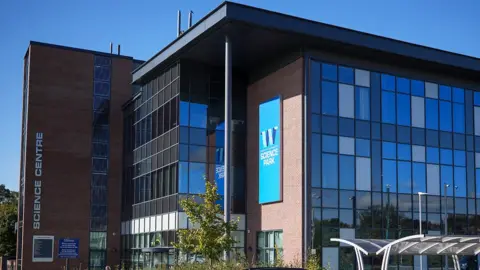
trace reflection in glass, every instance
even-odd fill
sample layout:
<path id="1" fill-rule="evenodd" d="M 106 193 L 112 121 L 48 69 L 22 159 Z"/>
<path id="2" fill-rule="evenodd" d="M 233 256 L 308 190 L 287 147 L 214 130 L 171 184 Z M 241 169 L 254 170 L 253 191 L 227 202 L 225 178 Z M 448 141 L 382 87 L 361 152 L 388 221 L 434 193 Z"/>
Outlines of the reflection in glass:
<path id="1" fill-rule="evenodd" d="M 411 193 L 412 191 L 411 170 L 411 163 L 409 162 L 403 162 L 399 161 L 398 164 L 398 188 L 399 192 L 404 193 Z"/>
<path id="2" fill-rule="evenodd" d="M 456 197 L 466 197 L 467 193 L 466 173 L 466 169 L 463 167 L 455 167 L 454 170 L 454 178 L 455 194 Z"/>
<path id="3" fill-rule="evenodd" d="M 339 82 L 344 83 L 353 84 L 354 82 L 354 73 L 352 68 L 341 66 L 338 67 L 339 77 Z"/>
<path id="4" fill-rule="evenodd" d="M 440 130 L 445 131 L 452 131 L 452 107 L 451 102 L 441 101 L 440 102 L 440 120 L 441 118 L 440 125 Z"/>
<path id="5" fill-rule="evenodd" d="M 397 92 L 408 94 L 410 94 L 410 80 L 405 78 L 397 77 Z"/>
<path id="6" fill-rule="evenodd" d="M 356 186 L 357 190 L 371 190 L 371 171 L 370 158 L 365 158 L 357 157 L 356 160 Z"/>
<path id="7" fill-rule="evenodd" d="M 382 145 L 383 146 L 382 153 L 383 158 L 394 159 L 396 159 L 396 145 L 395 143 L 387 142 L 383 142 Z"/>
<path id="8" fill-rule="evenodd" d="M 444 85 L 440 85 L 439 88 L 439 98 L 443 100 L 447 100 L 450 101 L 451 99 L 451 87 L 446 86 Z"/>
<path id="9" fill-rule="evenodd" d="M 350 155 L 354 155 L 355 153 L 355 140 L 354 138 L 346 137 L 339 137 L 340 149 L 340 153 L 343 154 Z"/>
<path id="10" fill-rule="evenodd" d="M 397 174 L 396 161 L 390 160 L 385 160 L 384 158 L 383 163 L 383 188 L 382 190 L 386 193 L 387 189 L 391 192 L 396 192 L 397 190 Z"/>
<path id="11" fill-rule="evenodd" d="M 411 99 L 412 115 L 415 117 L 412 117 L 412 126 L 422 128 L 426 127 L 425 126 L 425 109 L 424 98 L 412 96 Z"/>
<path id="12" fill-rule="evenodd" d="M 401 160 L 411 160 L 411 146 L 407 144 L 398 144 L 398 159 Z"/>
<path id="13" fill-rule="evenodd" d="M 426 192 L 426 179 L 425 164 L 423 163 L 418 163 L 414 162 L 412 166 L 413 168 L 413 193 L 424 192 Z"/>
<path id="14" fill-rule="evenodd" d="M 339 116 L 344 117 L 350 118 L 354 118 L 355 107 L 354 98 L 354 89 L 352 85 L 340 84 L 339 85 Z"/>
<path id="15" fill-rule="evenodd" d="M 357 119 L 365 120 L 369 120 L 370 118 L 370 88 L 360 87 L 357 86 L 355 92 L 356 90 L 355 97 L 355 107 L 356 111 L 355 115 Z"/>
<path id="16" fill-rule="evenodd" d="M 387 74 L 381 74 L 381 85 L 383 90 L 395 91 L 395 77 L 391 75 Z"/>
<path id="17" fill-rule="evenodd" d="M 338 188 L 338 162 L 337 155 L 331 154 L 323 154 L 322 161 L 322 187 L 325 188 Z"/>
<path id="18" fill-rule="evenodd" d="M 452 150 L 448 149 L 440 149 L 440 163 L 442 164 L 451 165 L 453 164 L 452 159 Z"/>
<path id="19" fill-rule="evenodd" d="M 311 139 L 312 139 L 311 146 L 311 183 L 312 187 L 321 187 L 321 178 L 320 171 L 321 165 L 320 167 L 321 161 L 321 150 L 320 152 L 321 139 L 320 134 L 317 134 L 313 133 Z"/>
<path id="20" fill-rule="evenodd" d="M 453 131 L 459 133 L 465 133 L 465 105 L 456 103 L 454 103 L 453 106 Z"/>
<path id="21" fill-rule="evenodd" d="M 438 164 L 439 162 L 439 149 L 434 147 L 427 147 L 427 162 L 429 163 L 433 163 Z"/>
<path id="22" fill-rule="evenodd" d="M 422 98 L 425 94 L 425 85 L 423 81 L 413 80 L 411 82 L 411 88 L 412 95 L 417 96 L 422 96 Z"/>
<path id="23" fill-rule="evenodd" d="M 322 136 L 323 140 L 322 144 L 323 152 L 327 152 L 336 153 L 338 152 L 338 137 L 336 136 L 332 136 L 324 135 Z"/>
<path id="24" fill-rule="evenodd" d="M 332 115 L 337 115 L 338 107 L 338 96 L 337 83 L 330 82 L 326 81 L 322 81 L 322 112 L 323 114 Z"/>
<path id="25" fill-rule="evenodd" d="M 408 95 L 401 94 L 397 94 L 397 121 L 398 125 L 410 126 L 410 111 L 411 113 L 410 104 L 410 96 Z"/>
<path id="26" fill-rule="evenodd" d="M 338 208 L 338 190 L 329 190 L 323 189 L 322 194 L 322 207 Z"/>
<path id="27" fill-rule="evenodd" d="M 202 163 L 190 163 L 189 166 L 189 193 L 194 194 L 203 194 L 205 191 L 205 184 L 206 168 L 206 164 Z"/>
<path id="28" fill-rule="evenodd" d="M 359 156 L 369 157 L 370 155 L 370 140 L 360 139 L 356 139 L 356 154 Z"/>
<path id="29" fill-rule="evenodd" d="M 438 129 L 438 100 L 430 99 L 426 98 L 426 127 L 429 129 Z"/>
<path id="30" fill-rule="evenodd" d="M 334 81 L 338 80 L 337 79 L 337 66 L 335 65 L 322 63 L 322 78 Z"/>
<path id="31" fill-rule="evenodd" d="M 440 178 L 439 165 L 427 164 L 427 193 L 434 195 L 439 195 L 440 193 Z"/>
<path id="32" fill-rule="evenodd" d="M 382 122 L 387 123 L 394 124 L 396 123 L 395 114 L 396 109 L 395 102 L 395 94 L 387 91 L 382 91 Z"/>
<path id="33" fill-rule="evenodd" d="M 195 103 L 190 103 L 190 127 L 206 128 L 207 124 L 207 105 L 203 104 Z"/>
<path id="34" fill-rule="evenodd" d="M 349 189 L 353 190 L 355 187 L 354 171 L 355 171 L 354 157 L 352 156 L 348 156 L 340 155 L 340 189 Z"/>

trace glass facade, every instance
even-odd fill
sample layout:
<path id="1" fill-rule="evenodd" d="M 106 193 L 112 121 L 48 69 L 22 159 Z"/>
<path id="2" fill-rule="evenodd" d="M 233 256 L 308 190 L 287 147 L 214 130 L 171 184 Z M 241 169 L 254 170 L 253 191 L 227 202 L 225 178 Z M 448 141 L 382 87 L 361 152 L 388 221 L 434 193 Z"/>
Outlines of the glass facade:
<path id="1" fill-rule="evenodd" d="M 418 192 L 428 192 L 428 196 L 422 197 L 423 225 L 423 234 L 444 234 L 443 214 L 446 208 L 448 215 L 448 233 L 461 235 L 476 234 L 480 215 L 478 207 L 480 200 L 480 164 L 480 110 L 480 93 L 450 85 L 409 78 L 380 71 L 371 71 L 361 67 L 353 67 L 318 61 L 311 59 L 309 63 L 309 140 L 310 148 L 309 157 L 312 216 L 312 247 L 338 261 L 322 263 L 338 265 L 340 269 L 354 269 L 355 261 L 353 250 L 329 241 L 332 237 L 359 238 L 385 238 L 392 239 L 419 233 Z M 392 265 L 413 266 L 415 259 L 409 255 L 390 260 Z M 432 256 L 427 259 L 430 266 L 439 265 L 443 258 Z M 375 267 L 380 266 L 378 259 L 364 258 L 366 264 Z M 444 199 L 444 184 L 450 184 Z"/>
<path id="2" fill-rule="evenodd" d="M 109 123 L 110 113 L 111 81 L 111 58 L 103 56 L 94 56 L 94 80 L 93 84 L 92 125 L 93 132 L 92 137 L 92 167 L 90 205 L 91 209 L 90 214 L 90 254 L 89 265 L 90 269 L 103 269 L 106 263 L 107 231 L 107 206 L 108 184 L 109 160 L 110 134 L 110 127 Z M 95 244 L 99 242 L 104 243 L 101 245 Z"/>

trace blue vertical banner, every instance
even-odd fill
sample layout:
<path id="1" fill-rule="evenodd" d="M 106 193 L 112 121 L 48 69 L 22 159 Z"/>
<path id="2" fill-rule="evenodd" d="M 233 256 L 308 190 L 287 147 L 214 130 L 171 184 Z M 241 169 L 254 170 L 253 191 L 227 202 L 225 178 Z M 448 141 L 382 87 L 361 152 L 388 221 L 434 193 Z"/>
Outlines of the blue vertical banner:
<path id="1" fill-rule="evenodd" d="M 282 201 L 281 161 L 281 97 L 279 96 L 260 104 L 259 109 L 259 169 L 259 203 L 262 204 Z"/>

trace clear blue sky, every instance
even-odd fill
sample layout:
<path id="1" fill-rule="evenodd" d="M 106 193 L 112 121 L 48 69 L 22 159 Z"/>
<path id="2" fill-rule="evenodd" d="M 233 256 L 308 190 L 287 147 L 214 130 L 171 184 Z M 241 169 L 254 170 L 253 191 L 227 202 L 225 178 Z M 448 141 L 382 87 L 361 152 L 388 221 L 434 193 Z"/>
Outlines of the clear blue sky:
<path id="1" fill-rule="evenodd" d="M 122 45 L 122 53 L 140 59 L 146 60 L 175 38 L 176 28 L 176 10 L 181 9 L 184 15 L 182 25 L 186 26 L 188 9 L 194 10 L 194 22 L 221 3 L 221 0 L 184 0 L 172 1 L 164 0 L 140 1 L 96 0 L 66 1 L 61 0 L 2 0 L 0 6 L 0 90 L 2 101 L 0 108 L 0 183 L 4 183 L 9 188 L 18 190 L 21 120 L 23 58 L 29 42 L 31 40 L 102 51 L 108 51 L 110 42 Z M 313 0 L 280 1 L 275 0 L 244 0 L 239 2 L 246 4 L 353 29 L 473 56 L 480 57 L 480 1 L 476 0 L 451 1 L 447 0 L 407 0 L 397 1 L 371 0 L 359 1 L 331 0 L 327 1 Z"/>

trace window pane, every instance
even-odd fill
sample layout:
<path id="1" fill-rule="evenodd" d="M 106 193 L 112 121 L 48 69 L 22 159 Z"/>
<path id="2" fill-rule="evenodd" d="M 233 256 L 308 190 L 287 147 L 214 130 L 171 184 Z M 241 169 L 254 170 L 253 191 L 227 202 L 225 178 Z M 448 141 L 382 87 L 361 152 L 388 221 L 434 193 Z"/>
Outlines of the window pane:
<path id="1" fill-rule="evenodd" d="M 399 192 L 404 193 L 411 193 L 412 191 L 411 170 L 411 163 L 409 162 L 400 162 L 399 160 L 398 165 L 398 186 Z"/>
<path id="2" fill-rule="evenodd" d="M 322 64 L 322 78 L 334 81 L 338 80 L 337 79 L 337 67 L 336 65 L 328 64 Z"/>
<path id="3" fill-rule="evenodd" d="M 330 82 L 326 81 L 322 81 L 322 112 L 323 114 L 332 115 L 337 115 L 338 96 L 337 83 Z"/>
<path id="4" fill-rule="evenodd" d="M 433 99 L 426 99 L 426 127 L 429 129 L 438 129 L 438 101 Z"/>
<path id="5" fill-rule="evenodd" d="M 426 82 L 425 85 L 425 96 L 429 98 L 438 99 L 438 85 L 434 83 Z"/>
<path id="6" fill-rule="evenodd" d="M 451 87 L 446 86 L 442 85 L 440 85 L 439 88 L 439 98 L 443 100 L 447 100 L 450 101 L 451 99 Z"/>
<path id="7" fill-rule="evenodd" d="M 424 128 L 425 126 L 425 111 L 424 98 L 412 96 L 411 98 L 412 114 L 412 126 L 417 127 Z"/>
<path id="8" fill-rule="evenodd" d="M 397 90 L 398 92 L 403 93 L 410 94 L 410 81 L 409 79 L 397 77 Z"/>
<path id="9" fill-rule="evenodd" d="M 189 122 L 189 104 L 188 102 L 180 101 L 180 125 L 183 126 L 188 126 Z"/>
<path id="10" fill-rule="evenodd" d="M 353 86 L 344 84 L 339 84 L 339 115 L 342 117 L 354 118 L 354 90 Z"/>
<path id="11" fill-rule="evenodd" d="M 382 189 L 385 193 L 387 190 L 388 187 L 390 191 L 391 192 L 396 192 L 397 188 L 397 178 L 396 161 L 388 160 L 383 160 L 383 189 Z"/>
<path id="12" fill-rule="evenodd" d="M 355 153 L 355 140 L 354 138 L 346 137 L 340 137 L 340 152 L 341 154 L 354 155 Z"/>
<path id="13" fill-rule="evenodd" d="M 370 87 L 370 72 L 365 70 L 356 69 L 355 72 L 355 84 L 359 86 Z"/>
<path id="14" fill-rule="evenodd" d="M 411 160 L 411 146 L 407 144 L 398 144 L 398 159 L 401 160 Z"/>
<path id="15" fill-rule="evenodd" d="M 315 61 L 311 61 L 310 70 L 310 76 L 311 74 L 310 83 L 310 102 L 312 114 L 313 113 L 321 114 L 320 107 L 321 102 L 320 83 L 320 63 L 319 63 Z"/>
<path id="16" fill-rule="evenodd" d="M 465 101 L 465 96 L 464 89 L 454 87 L 453 90 L 453 102 L 462 103 L 466 102 Z"/>
<path id="17" fill-rule="evenodd" d="M 322 159 L 322 187 L 325 188 L 338 188 L 338 164 L 337 155 L 329 154 L 323 154 Z"/>
<path id="18" fill-rule="evenodd" d="M 410 97 L 409 95 L 397 94 L 397 114 L 398 118 L 397 123 L 400 125 L 410 126 L 410 110 L 411 112 L 410 105 Z"/>
<path id="19" fill-rule="evenodd" d="M 480 107 L 474 107 L 474 121 L 475 135 L 480 136 Z M 474 93 L 476 94 L 480 94 L 480 93 Z"/>
<path id="20" fill-rule="evenodd" d="M 323 133 L 336 135 L 338 133 L 337 126 L 338 125 L 337 122 L 338 122 L 337 117 L 333 117 L 326 116 L 322 117 L 322 131 Z"/>
<path id="21" fill-rule="evenodd" d="M 479 106 L 480 106 L 480 92 L 474 92 L 474 105 Z"/>
<path id="22" fill-rule="evenodd" d="M 412 151 L 413 161 L 421 162 L 425 162 L 425 147 L 423 146 L 412 145 Z"/>
<path id="23" fill-rule="evenodd" d="M 193 127 L 206 128 L 207 124 L 207 105 L 195 103 L 190 103 L 190 126 Z"/>
<path id="24" fill-rule="evenodd" d="M 412 90 L 411 88 L 412 95 L 417 96 L 421 96 L 423 97 L 425 93 L 425 85 L 423 81 L 413 80 L 412 79 L 411 84 Z"/>
<path id="25" fill-rule="evenodd" d="M 440 125 L 440 130 L 445 131 L 452 131 L 452 110 L 451 103 L 449 102 L 444 101 L 440 101 L 440 120 L 441 118 Z"/>
<path id="26" fill-rule="evenodd" d="M 480 169 L 476 169 L 476 194 L 477 198 L 480 197 Z"/>
<path id="27" fill-rule="evenodd" d="M 354 120 L 352 119 L 344 118 L 340 118 L 339 121 L 339 133 L 341 136 L 345 136 L 352 137 L 355 135 Z"/>
<path id="28" fill-rule="evenodd" d="M 431 147 L 427 147 L 427 162 L 429 163 L 433 163 L 438 164 L 439 162 L 439 149 L 437 148 Z"/>
<path id="29" fill-rule="evenodd" d="M 339 73 L 339 82 L 344 83 L 353 84 L 354 82 L 354 73 L 352 68 L 345 67 L 341 66 L 340 65 L 338 69 Z"/>
<path id="30" fill-rule="evenodd" d="M 454 170 L 454 184 L 456 188 L 455 191 L 455 196 L 460 197 L 466 197 L 467 193 L 466 185 L 467 187 L 466 178 L 466 169 L 463 167 L 455 167 Z"/>
<path id="31" fill-rule="evenodd" d="M 395 91 L 395 77 L 391 75 L 385 74 L 381 74 L 381 85 L 383 90 Z"/>
<path id="32" fill-rule="evenodd" d="M 452 150 L 446 149 L 440 149 L 440 163 L 442 164 L 451 165 L 453 164 L 452 157 Z"/>
<path id="33" fill-rule="evenodd" d="M 179 162 L 179 193 L 188 193 L 188 174 L 189 176 L 188 169 L 188 163 L 186 162 Z"/>
<path id="34" fill-rule="evenodd" d="M 370 89 L 368 88 L 360 87 L 356 87 L 356 101 L 355 105 L 356 111 L 356 117 L 357 119 L 368 120 L 370 119 Z"/>
<path id="35" fill-rule="evenodd" d="M 440 168 L 441 186 L 441 190 L 440 188 L 441 194 L 442 195 L 444 195 L 444 184 L 448 184 L 449 186 L 449 188 L 447 188 L 447 196 L 453 196 L 453 188 L 454 190 L 453 181 L 453 168 L 450 166 L 446 166 L 442 165 Z"/>
<path id="36" fill-rule="evenodd" d="M 370 140 L 360 139 L 356 139 L 356 154 L 359 156 L 369 157 L 370 155 Z"/>
<path id="37" fill-rule="evenodd" d="M 390 92 L 384 91 L 382 91 L 382 122 L 387 123 L 395 124 L 396 121 L 395 116 L 396 107 L 395 106 L 395 94 Z"/>
<path id="38" fill-rule="evenodd" d="M 426 192 L 426 179 L 425 164 L 421 163 L 413 163 L 413 192 L 415 193 L 422 192 Z"/>
<path id="39" fill-rule="evenodd" d="M 461 133 L 465 133 L 465 108 L 463 104 L 454 103 L 453 106 L 453 126 L 454 132 Z"/>
<path id="40" fill-rule="evenodd" d="M 427 193 L 431 194 L 432 195 L 439 195 L 440 193 L 440 180 L 439 175 L 440 177 L 439 169 L 439 165 L 427 164 Z"/>
<path id="41" fill-rule="evenodd" d="M 455 150 L 454 151 L 454 162 L 455 166 L 466 166 L 466 164 L 465 151 Z"/>
<path id="42" fill-rule="evenodd" d="M 338 153 L 338 137 L 334 136 L 323 135 L 322 138 L 323 138 L 322 147 L 324 152 Z"/>
<path id="43" fill-rule="evenodd" d="M 357 157 L 356 160 L 356 186 L 357 190 L 371 190 L 371 171 L 370 158 L 363 158 Z"/>
<path id="44" fill-rule="evenodd" d="M 323 190 L 322 193 L 322 207 L 338 208 L 338 190 Z"/>
<path id="45" fill-rule="evenodd" d="M 352 156 L 348 156 L 340 155 L 340 189 L 348 189 L 352 190 L 355 188 L 354 173 L 354 165 L 355 167 L 354 161 L 354 157 Z"/>
<path id="46" fill-rule="evenodd" d="M 190 163 L 189 166 L 189 193 L 196 194 L 203 194 L 205 191 L 205 183 L 206 169 L 206 165 L 202 163 Z"/>
<path id="47" fill-rule="evenodd" d="M 388 142 L 384 142 L 382 143 L 383 149 L 382 154 L 383 158 L 394 159 L 396 159 L 396 145 L 397 144 Z"/>
<path id="48" fill-rule="evenodd" d="M 311 153 L 311 183 L 312 187 L 321 187 L 321 179 L 320 171 L 321 165 L 320 167 L 321 161 L 321 150 L 320 152 L 321 139 L 320 134 L 312 134 Z"/>

